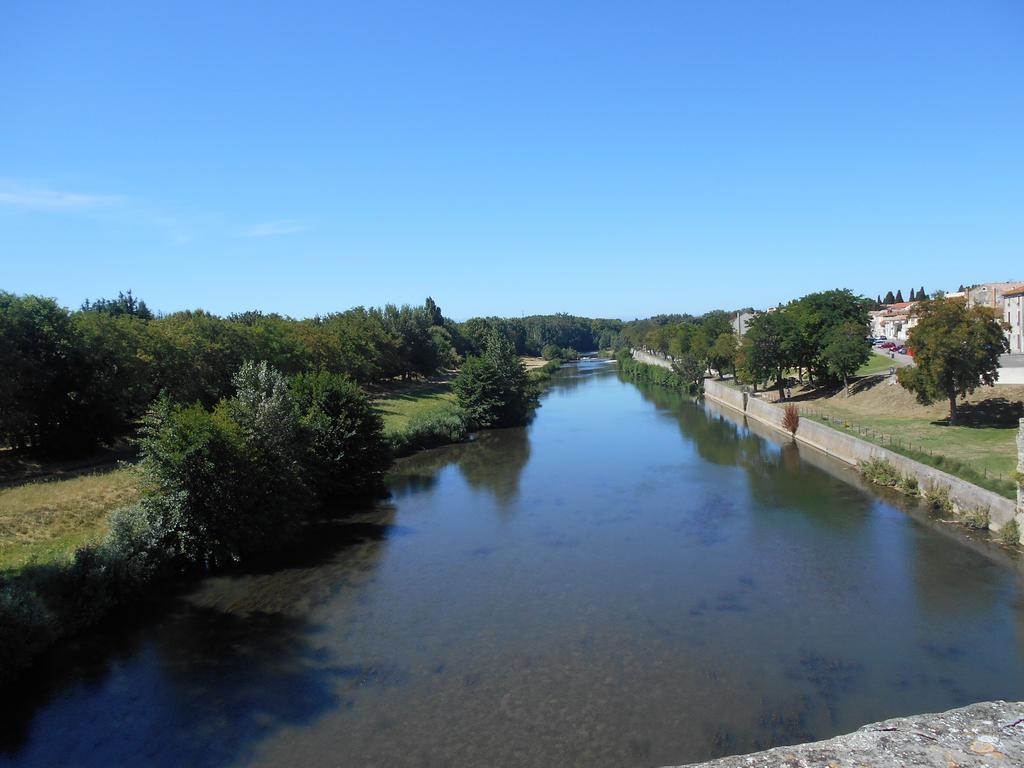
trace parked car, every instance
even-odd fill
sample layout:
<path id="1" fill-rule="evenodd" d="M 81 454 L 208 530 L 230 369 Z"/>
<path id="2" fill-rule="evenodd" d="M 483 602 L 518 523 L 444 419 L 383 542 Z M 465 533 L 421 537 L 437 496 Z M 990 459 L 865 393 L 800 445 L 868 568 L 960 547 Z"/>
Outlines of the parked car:
<path id="1" fill-rule="evenodd" d="M 902 354 L 906 354 L 907 352 L 907 347 L 905 346 L 900 346 L 895 349 L 896 353 Z"/>
<path id="2" fill-rule="evenodd" d="M 893 342 L 885 342 L 880 345 L 880 348 L 890 350 L 895 350 L 897 345 Z"/>

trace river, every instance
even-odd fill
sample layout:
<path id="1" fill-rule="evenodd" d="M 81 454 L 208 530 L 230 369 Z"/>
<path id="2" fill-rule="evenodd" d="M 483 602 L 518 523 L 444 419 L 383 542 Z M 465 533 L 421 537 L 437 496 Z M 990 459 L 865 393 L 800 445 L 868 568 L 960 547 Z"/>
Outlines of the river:
<path id="1" fill-rule="evenodd" d="M 772 435 L 757 435 L 738 417 L 668 392 L 623 382 L 610 363 L 584 361 L 557 374 L 529 428 L 485 432 L 474 443 L 424 452 L 397 463 L 387 500 L 345 521 L 312 526 L 305 546 L 275 566 L 210 578 L 153 606 L 118 618 L 47 655 L 22 691 L 7 691 L 0 726 L 0 765 L 293 766 L 660 766 L 836 735 L 877 719 L 1024 695 L 1024 600 L 1016 563 L 934 523 L 907 501 L 877 496 L 843 465 Z"/>

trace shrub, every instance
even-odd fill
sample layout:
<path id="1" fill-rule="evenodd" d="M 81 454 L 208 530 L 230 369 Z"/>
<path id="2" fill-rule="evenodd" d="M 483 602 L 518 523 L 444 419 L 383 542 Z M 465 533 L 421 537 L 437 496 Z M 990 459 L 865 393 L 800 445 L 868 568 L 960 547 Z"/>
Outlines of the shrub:
<path id="1" fill-rule="evenodd" d="M 322 502 L 343 497 L 364 494 L 379 486 L 391 460 L 383 433 L 383 423 L 369 398 L 357 384 L 339 374 L 320 372 L 313 374 L 301 374 L 292 379 L 291 394 L 298 410 L 305 448 L 303 459 L 307 481 L 315 496 Z"/>
<path id="2" fill-rule="evenodd" d="M 16 578 L 7 580 L 0 579 L 0 681 L 28 664 L 34 654 L 51 643 L 58 636 L 56 620 L 26 579 Z"/>
<path id="3" fill-rule="evenodd" d="M 419 450 L 464 441 L 469 435 L 469 419 L 465 411 L 455 404 L 445 404 L 435 409 L 414 415 L 409 421 L 405 429 L 390 436 L 392 452 L 398 457 Z"/>
<path id="4" fill-rule="evenodd" d="M 538 401 L 537 388 L 527 375 L 511 343 L 503 336 L 492 332 L 489 338 L 484 356 L 468 356 L 452 386 L 459 404 L 474 424 L 483 427 L 496 427 L 519 426 L 525 424 Z"/>
<path id="5" fill-rule="evenodd" d="M 894 488 L 901 482 L 902 477 L 893 464 L 883 459 L 873 458 L 859 463 L 858 467 L 862 475 L 871 482 L 876 484 Z"/>
<path id="6" fill-rule="evenodd" d="M 235 377 L 238 394 L 209 411 L 198 404 L 182 408 L 162 399 L 145 421 L 140 441 L 142 474 L 150 493 L 139 512 L 147 517 L 151 530 L 160 531 L 166 547 L 185 563 L 212 567 L 240 559 L 246 554 L 277 548 L 291 538 L 312 495 L 305 482 L 299 414 L 282 375 L 267 365 L 246 363 Z"/>
<path id="7" fill-rule="evenodd" d="M 616 358 L 620 373 L 636 381 L 644 382 L 668 388 L 683 389 L 692 393 L 694 387 L 682 378 L 679 374 L 669 369 L 636 361 L 627 351 L 622 351 Z"/>
<path id="8" fill-rule="evenodd" d="M 949 496 L 949 489 L 945 486 L 935 486 L 927 493 L 927 498 L 933 511 L 946 515 L 951 515 L 955 513 L 954 505 Z"/>
<path id="9" fill-rule="evenodd" d="M 1003 527 L 999 532 L 999 538 L 1002 543 L 1009 545 L 1016 545 L 1020 543 L 1020 528 L 1015 518 L 1013 519 Z"/>
<path id="10" fill-rule="evenodd" d="M 783 427 L 795 435 L 798 429 L 800 420 L 800 415 L 798 407 L 792 404 L 785 405 L 782 423 Z"/>
<path id="11" fill-rule="evenodd" d="M 988 507 L 979 507 L 964 512 L 961 516 L 961 522 L 967 527 L 976 530 L 987 530 L 990 523 L 990 511 Z"/>
<path id="12" fill-rule="evenodd" d="M 920 495 L 920 491 L 918 479 L 914 476 L 909 475 L 901 477 L 898 483 L 897 488 L 903 493 L 910 496 L 916 496 Z"/>

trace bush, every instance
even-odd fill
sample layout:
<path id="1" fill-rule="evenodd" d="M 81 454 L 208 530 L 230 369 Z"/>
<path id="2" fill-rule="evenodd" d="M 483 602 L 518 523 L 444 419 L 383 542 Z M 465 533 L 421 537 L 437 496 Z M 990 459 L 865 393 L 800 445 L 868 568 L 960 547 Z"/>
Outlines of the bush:
<path id="1" fill-rule="evenodd" d="M 301 374 L 292 379 L 291 394 L 299 413 L 299 424 L 302 430 L 305 449 L 302 459 L 305 467 L 306 479 L 316 498 L 322 503 L 334 499 L 363 495 L 379 487 L 391 460 L 383 432 L 383 421 L 370 400 L 359 386 L 342 375 L 322 372 L 313 374 Z"/>
<path id="2" fill-rule="evenodd" d="M 795 435 L 799 427 L 800 419 L 800 413 L 798 407 L 792 404 L 789 404 L 784 407 L 784 413 L 782 423 L 783 427 Z"/>
<path id="3" fill-rule="evenodd" d="M 999 532 L 999 538 L 1001 542 L 1007 545 L 1018 545 L 1020 542 L 1020 528 L 1016 520 L 1017 519 L 1013 519 L 1002 528 Z"/>
<path id="4" fill-rule="evenodd" d="M 473 424 L 482 427 L 497 427 L 520 426 L 526 423 L 532 410 L 537 406 L 538 398 L 537 389 L 526 373 L 511 343 L 503 336 L 493 333 L 489 337 L 486 352 L 481 356 L 468 356 L 452 386 L 460 406 L 466 413 Z"/>
<path id="5" fill-rule="evenodd" d="M 988 507 L 979 507 L 967 511 L 962 514 L 960 519 L 963 525 L 974 530 L 988 530 L 990 523 L 990 511 Z"/>
<path id="6" fill-rule="evenodd" d="M 912 476 L 902 476 L 896 488 L 903 493 L 910 496 L 919 496 L 920 492 L 919 483 L 916 477 Z"/>
<path id="7" fill-rule="evenodd" d="M 0 680 L 12 675 L 30 662 L 33 655 L 54 641 L 58 635 L 57 622 L 40 597 L 25 579 L 0 580 Z"/>
<path id="8" fill-rule="evenodd" d="M 139 502 L 111 513 L 108 532 L 100 543 L 78 549 L 71 564 L 31 567 L 0 581 L 0 678 L 23 667 L 42 647 L 93 623 L 118 604 L 138 598 L 154 580 L 197 567 L 214 567 L 284 545 L 292 538 L 312 503 L 376 486 L 390 462 L 379 415 L 359 387 L 338 375 L 324 373 L 297 377 L 290 388 L 282 375 L 266 363 L 245 363 L 234 377 L 236 395 L 208 411 L 200 403 L 182 408 L 161 397 L 145 420 L 140 443 L 145 494 Z"/>
<path id="9" fill-rule="evenodd" d="M 952 515 L 955 511 L 954 505 L 950 498 L 948 486 L 935 486 L 926 494 L 931 508 L 934 512 L 945 515 Z"/>
<path id="10" fill-rule="evenodd" d="M 412 417 L 403 431 L 392 434 L 390 438 L 392 451 L 397 456 L 406 455 L 415 451 L 447 444 L 462 442 L 468 437 L 470 429 L 469 418 L 463 409 L 454 404 L 447 404 L 426 412 L 417 414 Z"/>
<path id="11" fill-rule="evenodd" d="M 883 459 L 874 458 L 858 463 L 861 474 L 872 483 L 888 487 L 896 488 L 903 479 L 901 474 L 897 471 L 894 465 Z"/>
<path id="12" fill-rule="evenodd" d="M 626 350 L 617 355 L 616 359 L 620 373 L 636 381 L 648 383 L 668 388 L 685 390 L 690 393 L 694 392 L 693 384 L 685 380 L 677 373 L 669 369 L 636 361 Z"/>

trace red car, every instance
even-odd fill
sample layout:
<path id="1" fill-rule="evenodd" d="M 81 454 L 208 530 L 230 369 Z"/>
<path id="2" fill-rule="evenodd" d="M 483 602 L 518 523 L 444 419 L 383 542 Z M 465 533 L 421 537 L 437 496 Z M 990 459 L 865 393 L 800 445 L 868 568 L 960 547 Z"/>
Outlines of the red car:
<path id="1" fill-rule="evenodd" d="M 898 346 L 893 342 L 887 342 L 880 345 L 880 349 L 894 350 Z"/>

